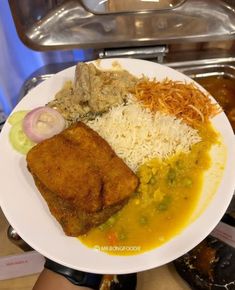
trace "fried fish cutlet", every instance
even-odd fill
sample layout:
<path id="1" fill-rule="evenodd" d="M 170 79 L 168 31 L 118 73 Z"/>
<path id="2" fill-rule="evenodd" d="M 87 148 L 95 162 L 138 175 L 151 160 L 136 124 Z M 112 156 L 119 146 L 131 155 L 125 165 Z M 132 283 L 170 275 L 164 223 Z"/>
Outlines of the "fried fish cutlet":
<path id="1" fill-rule="evenodd" d="M 85 233 L 92 228 L 104 222 L 112 215 L 122 208 L 135 190 L 138 184 L 138 179 L 135 175 L 119 157 L 115 153 L 106 141 L 90 128 L 80 121 L 59 134 L 38 144 L 30 150 L 26 157 L 28 168 L 34 178 L 37 187 L 47 202 L 51 212 L 61 224 L 65 233 L 72 236 L 77 236 Z"/>
<path id="2" fill-rule="evenodd" d="M 50 210 L 52 214 L 58 221 L 61 225 L 66 235 L 72 236 L 76 236 L 84 234 L 92 228 L 101 224 L 105 221 L 112 215 L 116 212 L 120 210 L 125 204 L 126 200 L 117 204 L 107 207 L 102 210 L 95 212 L 88 212 L 80 209 L 76 207 L 70 202 L 61 198 L 56 194 L 50 191 L 34 176 L 35 183 L 37 187 L 46 201 Z"/>

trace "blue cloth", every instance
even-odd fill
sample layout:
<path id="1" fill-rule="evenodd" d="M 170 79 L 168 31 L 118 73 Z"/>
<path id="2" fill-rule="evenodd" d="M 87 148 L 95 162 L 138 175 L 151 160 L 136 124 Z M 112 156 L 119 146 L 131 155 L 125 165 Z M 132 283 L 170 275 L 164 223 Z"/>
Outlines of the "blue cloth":
<path id="1" fill-rule="evenodd" d="M 6 0 L 1 0 L 0 3 L 0 112 L 2 109 L 7 116 L 19 101 L 19 92 L 25 80 L 36 70 L 45 65 L 53 63 L 70 62 L 84 60 L 84 54 L 82 50 L 55 51 L 45 52 L 39 52 L 31 50 L 22 43 L 17 34 L 8 1 Z"/>

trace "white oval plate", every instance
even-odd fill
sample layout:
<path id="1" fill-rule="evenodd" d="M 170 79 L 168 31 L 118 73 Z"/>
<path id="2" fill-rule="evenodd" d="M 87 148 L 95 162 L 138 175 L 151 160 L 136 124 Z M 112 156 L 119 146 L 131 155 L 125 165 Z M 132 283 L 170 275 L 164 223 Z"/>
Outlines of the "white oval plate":
<path id="1" fill-rule="evenodd" d="M 63 232 L 61 227 L 50 213 L 46 203 L 38 191 L 27 169 L 25 157 L 14 151 L 9 142 L 8 136 L 10 125 L 6 123 L 0 135 L 0 182 L 1 186 L 0 199 L 0 204 L 9 222 L 22 238 L 36 250 L 45 256 L 57 262 L 72 268 L 84 271 L 97 273 L 120 274 L 141 271 L 156 267 L 174 260 L 194 247 L 209 234 L 220 220 L 229 204 L 232 197 L 235 184 L 235 142 L 233 131 L 225 114 L 221 113 L 212 120 L 214 127 L 220 132 L 227 150 L 227 159 L 223 176 L 218 188 L 209 204 L 201 215 L 178 235 L 162 246 L 141 254 L 132 256 L 113 256 L 84 246 L 78 239 L 66 236 Z M 44 105 L 50 100 L 54 98 L 55 93 L 60 89 L 66 80 L 73 80 L 75 67 L 72 67 L 58 73 L 42 83 L 28 93 L 15 108 L 14 111 L 29 109 Z M 144 74 L 149 77 L 155 77 L 160 80 L 166 77 L 173 80 L 192 82 L 190 78 L 166 66 L 142 60 L 132 59 L 117 59 L 121 66 L 138 77 Z M 101 68 L 111 68 L 114 59 L 101 60 Z"/>

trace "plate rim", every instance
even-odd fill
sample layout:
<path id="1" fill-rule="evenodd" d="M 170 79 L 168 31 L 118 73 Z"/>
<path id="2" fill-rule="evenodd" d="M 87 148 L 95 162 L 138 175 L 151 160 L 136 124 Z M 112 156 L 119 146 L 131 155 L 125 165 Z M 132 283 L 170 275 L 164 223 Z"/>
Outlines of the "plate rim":
<path id="1" fill-rule="evenodd" d="M 102 273 L 111 274 L 122 274 L 142 271 L 154 268 L 170 262 L 163 259 L 161 263 L 152 262 L 151 258 L 152 254 L 160 248 L 162 248 L 171 241 L 177 239 L 177 236 L 172 239 L 164 245 L 138 255 L 130 256 L 113 256 L 105 254 L 115 260 L 115 262 L 121 263 L 121 267 L 117 268 L 113 272 L 110 265 L 104 269 L 99 268 L 100 265 L 91 267 L 91 268 L 80 265 L 76 265 L 67 261 L 62 260 L 58 257 L 56 257 L 40 247 L 29 239 L 28 236 L 21 227 L 19 228 L 17 223 L 7 210 L 6 206 L 2 206 L 2 194 L 0 194 L 0 204 L 4 214 L 12 226 L 16 225 L 15 229 L 17 230 L 18 234 L 24 238 L 32 247 L 43 255 L 57 262 L 69 267 L 83 271 L 104 274 Z M 144 63 L 147 65 L 151 64 L 159 68 L 163 67 L 166 71 L 170 70 L 173 74 L 177 73 L 177 76 L 184 77 L 182 78 L 196 84 L 204 93 L 206 90 L 189 77 L 167 66 L 149 61 L 136 59 L 124 58 L 119 59 L 114 59 L 101 60 L 101 64 L 105 62 L 109 63 L 117 61 L 121 63 L 126 62 L 134 64 L 135 62 L 140 63 Z M 19 102 L 12 112 L 12 113 L 18 110 L 25 103 L 27 99 L 32 97 L 42 86 L 46 86 L 45 83 L 50 82 L 59 76 L 67 75 L 65 74 L 75 69 L 75 65 L 57 73 L 34 88 Z M 193 235 L 192 229 L 195 227 L 188 227 L 182 230 L 180 236 L 182 236 L 182 232 L 195 236 L 190 246 L 184 246 L 184 250 L 176 251 L 172 257 L 171 261 L 178 257 L 180 251 L 180 256 L 184 254 L 195 246 L 206 236 L 202 234 L 198 236 Z M 217 219 L 211 222 L 209 227 L 206 228 L 212 232 L 213 229 L 222 217 L 233 195 L 231 192 L 234 190 L 235 182 L 229 185 L 229 194 L 226 195 L 226 201 L 220 209 L 220 215 L 217 214 Z M 9 126 L 6 122 L 0 135 L 0 147 L 2 143 L 2 136 L 6 135 L 9 129 Z M 196 220 L 198 222 L 205 219 L 204 216 L 213 205 L 211 201 L 207 208 Z M 137 262 L 129 269 L 126 265 L 128 260 L 134 257 L 139 257 L 134 259 Z M 235 145 L 235 138 L 230 124 L 228 123 L 230 127 L 230 135 L 232 131 L 231 141 L 235 148 Z M 145 255 L 145 268 L 137 263 Z M 104 255 L 97 252 L 97 258 L 103 259 Z M 235 164 L 235 149 L 234 150 L 234 156 L 229 161 Z M 76 238 L 72 238 L 78 242 Z M 62 87 L 63 83 L 59 85 Z M 211 98 L 216 102 L 213 97 Z M 226 119 L 227 118 L 223 112 Z M 2 169 L 1 164 L 0 169 Z M 1 155 L 0 160 L 1 162 Z"/>

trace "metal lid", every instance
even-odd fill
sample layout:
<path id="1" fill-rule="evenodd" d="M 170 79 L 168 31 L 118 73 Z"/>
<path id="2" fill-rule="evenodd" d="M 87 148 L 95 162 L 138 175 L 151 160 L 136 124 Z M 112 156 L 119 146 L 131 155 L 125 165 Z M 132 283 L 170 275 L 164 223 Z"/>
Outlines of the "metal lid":
<path id="1" fill-rule="evenodd" d="M 96 0 L 98 1 L 90 0 L 81 0 L 82 4 L 84 5 L 87 10 L 94 14 L 108 14 L 115 13 L 138 12 L 143 12 L 156 11 L 176 8 L 178 6 L 187 0 L 133 0 L 129 1 L 125 0 Z"/>
<path id="2" fill-rule="evenodd" d="M 30 47 L 37 50 L 69 49 L 74 48 L 110 48 L 140 46 L 187 42 L 194 42 L 234 38 L 235 28 L 235 4 L 233 0 L 198 0 L 176 1 L 165 0 L 161 4 L 165 3 L 165 8 L 160 10 L 147 5 L 148 1 L 151 5 L 160 1 L 154 0 L 139 0 L 140 4 L 136 6 L 137 0 L 120 1 L 80 0 L 53 0 L 47 1 L 41 0 L 37 1 L 23 0 L 25 1 L 9 0 L 10 5 L 18 33 L 25 44 Z M 134 4 L 124 11 L 124 6 L 119 6 L 119 9 L 110 8 L 106 5 L 98 12 L 97 5 L 102 2 L 105 4 L 116 3 L 123 3 L 128 2 Z M 166 3 L 174 5 L 168 9 Z M 142 7 L 146 2 L 146 10 Z M 129 12 L 137 7 L 134 12 Z"/>

